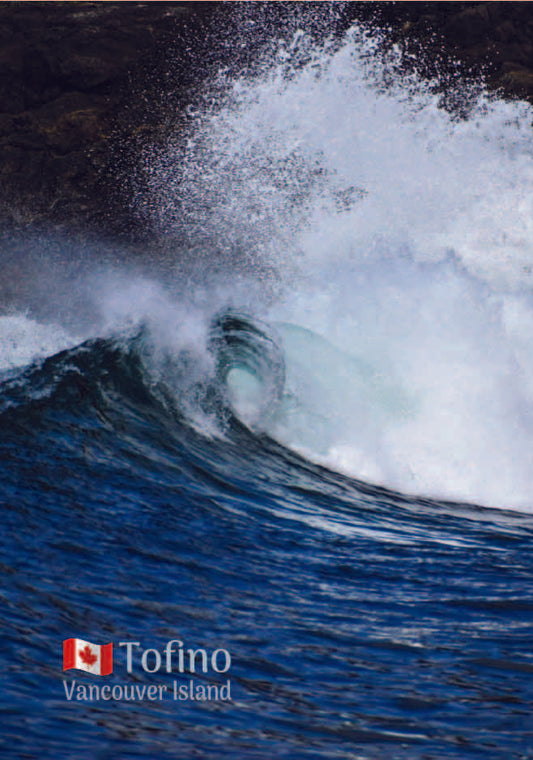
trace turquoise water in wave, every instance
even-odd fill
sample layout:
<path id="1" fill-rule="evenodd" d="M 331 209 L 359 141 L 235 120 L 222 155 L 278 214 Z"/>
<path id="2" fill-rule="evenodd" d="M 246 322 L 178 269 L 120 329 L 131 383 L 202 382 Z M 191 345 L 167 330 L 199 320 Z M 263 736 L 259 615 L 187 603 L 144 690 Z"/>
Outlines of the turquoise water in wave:
<path id="1" fill-rule="evenodd" d="M 531 210 L 533 161 L 530 108 L 464 92 L 466 117 L 447 112 L 430 86 L 404 73 L 395 54 L 382 58 L 376 43 L 355 27 L 336 43 L 314 45 L 301 30 L 280 41 L 251 75 L 220 74 L 214 91 L 192 107 L 186 145 L 179 138 L 142 156 L 146 192 L 135 200 L 158 244 L 134 261 L 93 243 L 39 237 L 10 244 L 21 278 L 0 318 L 1 675 L 0 752 L 5 758 L 344 758 L 352 760 L 533 759 L 533 568 L 532 370 L 533 327 Z M 70 637 L 113 646 L 113 673 L 105 677 L 63 668 L 62 643 Z M 200 652 L 197 660 L 180 662 L 177 650 Z M 167 670 L 167 642 L 175 641 Z"/>

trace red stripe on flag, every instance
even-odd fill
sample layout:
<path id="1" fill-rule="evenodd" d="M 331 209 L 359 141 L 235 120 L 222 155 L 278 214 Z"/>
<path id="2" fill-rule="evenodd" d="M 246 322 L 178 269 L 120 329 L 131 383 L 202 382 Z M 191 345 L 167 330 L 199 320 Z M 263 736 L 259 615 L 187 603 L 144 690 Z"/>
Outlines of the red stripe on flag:
<path id="1" fill-rule="evenodd" d="M 113 669 L 113 644 L 109 642 L 109 644 L 101 646 L 100 655 L 101 658 L 100 663 L 100 675 L 108 675 L 112 673 Z"/>
<path id="2" fill-rule="evenodd" d="M 72 638 L 63 641 L 63 671 L 75 667 L 75 659 L 76 643 L 76 639 Z"/>

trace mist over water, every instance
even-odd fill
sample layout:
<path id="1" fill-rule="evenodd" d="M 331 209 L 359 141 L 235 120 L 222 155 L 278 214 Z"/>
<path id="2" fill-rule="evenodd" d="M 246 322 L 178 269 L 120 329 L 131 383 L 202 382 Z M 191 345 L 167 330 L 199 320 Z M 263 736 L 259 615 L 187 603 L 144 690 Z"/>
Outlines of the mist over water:
<path id="1" fill-rule="evenodd" d="M 530 107 L 488 99 L 479 84 L 442 95 L 451 110 L 392 53 L 354 28 L 345 37 L 314 45 L 302 32 L 287 37 L 244 74 L 223 72 L 167 146 L 147 146 L 135 206 L 146 222 L 146 244 L 123 249 L 76 233 L 2 240 L 3 277 L 0 281 L 0 444 L 3 684 L 3 757 L 71 758 L 73 745 L 79 757 L 175 758 L 426 760 L 430 758 L 520 760 L 531 743 L 533 444 L 533 329 L 531 208 L 533 170 Z M 174 699 L 174 684 L 187 674 L 165 668 L 166 644 L 231 653 L 231 670 L 188 673 L 184 685 L 231 686 L 231 700 Z M 113 699 L 83 699 L 84 689 L 104 679 L 62 667 L 62 642 L 69 638 L 113 646 L 114 671 L 105 678 Z M 235 4 L 244 26 L 263 12 L 297 17 L 303 7 L 331 18 L 332 3 Z M 159 699 L 120 700 L 113 694 L 159 686 L 169 687 Z M 134 669 L 128 672 L 124 641 L 134 641 Z"/>
<path id="2" fill-rule="evenodd" d="M 533 148 L 530 106 L 466 94 L 468 119 L 446 111 L 430 85 L 401 72 L 398 55 L 379 56 L 376 44 L 354 27 L 341 43 L 313 48 L 302 32 L 282 46 L 260 73 L 217 83 L 224 97 L 196 111 L 185 150 L 180 139 L 144 157 L 150 191 L 142 209 L 176 256 L 173 265 L 160 272 L 131 274 L 124 264 L 83 273 L 76 291 L 83 306 L 83 321 L 62 307 L 37 324 L 22 324 L 36 315 L 2 317 L 3 345 L 20 344 L 3 362 L 7 367 L 45 355 L 93 335 L 116 334 L 144 323 L 150 326 L 150 371 L 157 373 L 163 359 L 186 349 L 194 354 L 197 375 L 214 372 L 208 349 L 209 323 L 224 308 L 236 308 L 269 325 L 285 353 L 286 383 L 283 398 L 267 419 L 248 415 L 260 388 L 245 389 L 245 421 L 313 459 L 358 478 L 407 492 L 529 511 L 533 509 L 533 379 Z M 25 343 L 24 330 L 31 325 L 33 337 Z"/>
<path id="3" fill-rule="evenodd" d="M 247 277 L 261 286 L 254 294 L 253 311 L 272 323 L 288 323 L 310 329 L 346 356 L 331 367 L 318 346 L 312 356 L 287 356 L 289 390 L 295 402 L 285 416 L 281 411 L 267 428 L 278 440 L 347 473 L 407 491 L 528 509 L 533 503 L 532 437 L 533 314 L 531 292 L 533 258 L 533 162 L 530 106 L 470 95 L 468 119 L 446 111 L 429 85 L 400 72 L 398 57 L 379 58 L 375 44 L 354 27 L 338 50 L 308 50 L 304 35 L 295 35 L 292 49 L 283 48 L 261 77 L 232 81 L 225 104 L 199 116 L 185 155 L 177 165 L 172 149 L 151 168 L 155 202 L 153 208 L 163 228 L 186 235 L 202 275 L 213 268 L 223 284 Z M 352 360 L 365 364 L 367 379 L 344 377 Z M 304 48 L 309 62 L 303 66 L 292 64 Z M 247 308 L 236 290 L 230 301 Z"/>

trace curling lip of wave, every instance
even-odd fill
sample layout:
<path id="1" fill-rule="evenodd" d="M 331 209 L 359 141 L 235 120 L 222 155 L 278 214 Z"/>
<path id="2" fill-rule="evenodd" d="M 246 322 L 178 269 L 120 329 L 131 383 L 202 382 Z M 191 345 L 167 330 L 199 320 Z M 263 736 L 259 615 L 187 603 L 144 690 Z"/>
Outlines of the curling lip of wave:
<path id="1" fill-rule="evenodd" d="M 265 285 L 265 296 L 242 306 L 271 325 L 291 324 L 320 336 L 352 360 L 355 392 L 349 393 L 340 373 L 309 361 L 288 337 L 285 346 L 286 379 L 284 395 L 267 427 L 280 442 L 345 473 L 407 492 L 529 510 L 533 504 L 533 476 L 529 455 L 533 441 L 533 305 L 531 292 L 533 264 L 533 147 L 530 106 L 461 92 L 462 114 L 449 114 L 430 84 L 404 74 L 399 57 L 380 57 L 376 42 L 354 27 L 342 42 L 330 48 L 313 47 L 300 32 L 258 76 L 245 76 L 227 82 L 227 100 L 204 112 L 193 127 L 187 150 L 150 159 L 151 206 L 155 219 L 168 234 L 184 232 L 201 271 L 210 271 L 206 250 L 227 284 L 245 275 Z M 363 365 L 372 368 L 365 381 Z"/>
<path id="2" fill-rule="evenodd" d="M 307 48 L 304 34 L 260 75 L 227 82 L 227 99 L 199 114 L 185 149 L 148 156 L 150 207 L 169 240 L 177 239 L 176 272 L 148 282 L 125 271 L 94 278 L 88 299 L 110 319 L 105 332 L 91 327 L 90 335 L 117 335 L 129 324 L 145 320 L 150 328 L 140 353 L 151 384 L 165 383 L 184 417 L 199 422 L 233 411 L 254 429 L 265 431 L 282 443 L 347 474 L 406 492 L 530 510 L 533 503 L 533 473 L 530 463 L 533 429 L 533 306 L 530 273 L 533 269 L 533 143 L 528 106 L 479 98 L 466 119 L 449 116 L 429 88 L 375 55 L 375 45 L 353 30 L 333 50 Z M 213 327 L 230 304 L 245 321 L 225 316 L 225 327 Z"/>

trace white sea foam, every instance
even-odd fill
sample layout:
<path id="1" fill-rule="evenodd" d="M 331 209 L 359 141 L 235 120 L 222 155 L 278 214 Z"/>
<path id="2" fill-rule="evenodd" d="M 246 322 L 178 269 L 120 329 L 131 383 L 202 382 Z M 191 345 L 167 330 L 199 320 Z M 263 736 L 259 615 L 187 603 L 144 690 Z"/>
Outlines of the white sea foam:
<path id="1" fill-rule="evenodd" d="M 309 65 L 292 69 L 286 55 L 269 63 L 262 76 L 234 81 L 226 105 L 202 116 L 179 168 L 174 164 L 172 146 L 164 160 L 151 165 L 153 189 L 152 206 L 163 229 L 186 231 L 199 268 L 207 274 L 216 262 L 218 275 L 227 281 L 238 272 L 264 283 L 264 298 L 255 298 L 254 309 L 265 319 L 302 326 L 321 336 L 346 357 L 346 367 L 357 360 L 372 368 L 362 395 L 360 377 L 354 376 L 351 386 L 327 352 L 305 359 L 294 345 L 288 352 L 288 399 L 272 421 L 270 430 L 279 440 L 350 474 L 411 492 L 533 510 L 533 299 L 533 142 L 530 106 L 480 97 L 466 120 L 449 115 L 427 85 L 396 73 L 395 64 L 379 62 L 370 43 L 354 28 L 340 49 L 312 54 Z M 378 397 L 383 386 L 403 400 L 396 410 Z"/>
<path id="2" fill-rule="evenodd" d="M 41 323 L 23 314 L 0 315 L 0 371 L 11 370 L 28 364 L 38 359 L 51 355 L 76 344 L 77 339 L 69 334 L 59 325 Z"/>
<path id="3" fill-rule="evenodd" d="M 232 81 L 225 101 L 200 111 L 185 152 L 171 142 L 165 155 L 145 158 L 150 195 L 144 206 L 168 241 L 176 240 L 176 271 L 161 282 L 114 268 L 85 277 L 88 302 L 78 336 L 117 331 L 126 325 L 147 323 L 154 341 L 148 361 L 156 375 L 170 353 L 186 349 L 194 359 L 190 384 L 214 368 L 206 350 L 211 318 L 224 305 L 243 309 L 274 325 L 285 345 L 287 364 L 286 397 L 266 426 L 281 442 L 348 474 L 409 492 L 533 511 L 533 144 L 530 106 L 480 97 L 465 121 L 448 114 L 427 85 L 398 73 L 394 62 L 383 63 L 368 40 L 355 29 L 334 50 L 307 50 L 308 65 L 291 67 L 291 50 L 272 59 L 261 74 Z M 7 316 L 0 323 L 2 366 L 12 366 L 69 344 L 68 334 Z M 247 416 L 256 393 L 255 385 L 243 401 Z M 305 46 L 304 36 L 296 35 L 294 48 Z"/>

